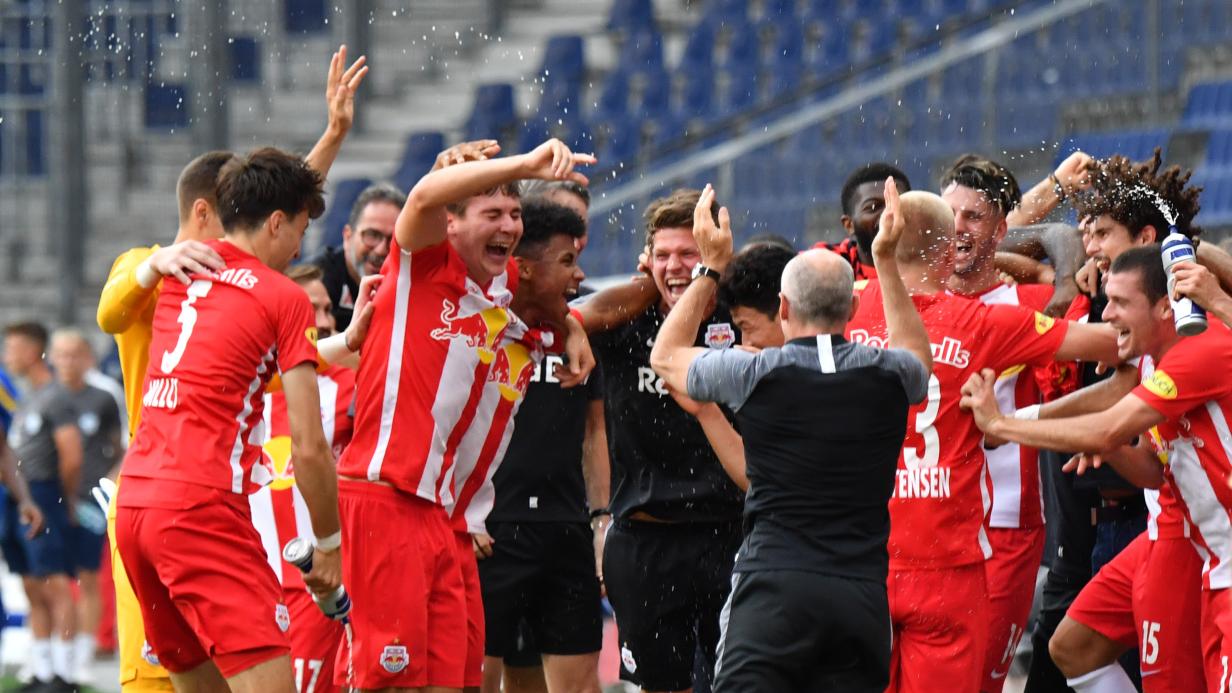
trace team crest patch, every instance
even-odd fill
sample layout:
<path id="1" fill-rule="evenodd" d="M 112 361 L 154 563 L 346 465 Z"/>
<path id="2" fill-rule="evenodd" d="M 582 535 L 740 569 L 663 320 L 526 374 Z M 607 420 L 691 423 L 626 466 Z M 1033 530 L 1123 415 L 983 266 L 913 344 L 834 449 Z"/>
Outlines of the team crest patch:
<path id="1" fill-rule="evenodd" d="M 626 670 L 630 673 L 635 673 L 637 668 L 635 660 L 631 651 L 627 646 L 621 646 L 621 660 Z"/>
<path id="2" fill-rule="evenodd" d="M 1035 328 L 1038 334 L 1042 335 L 1051 330 L 1055 323 L 1055 319 L 1042 313 L 1036 312 L 1034 317 L 1035 319 Z"/>
<path id="3" fill-rule="evenodd" d="M 317 327 L 313 326 L 306 329 L 305 335 L 309 342 L 315 346 L 317 344 L 318 336 Z"/>
<path id="4" fill-rule="evenodd" d="M 409 654 L 406 646 L 400 645 L 388 645 L 383 648 L 380 658 L 380 663 L 383 669 L 392 674 L 398 673 L 404 670 L 409 664 Z"/>
<path id="5" fill-rule="evenodd" d="M 275 611 L 275 619 L 276 623 L 282 632 L 286 633 L 289 629 L 291 625 L 291 620 L 287 606 L 284 604 L 277 604 Z"/>
<path id="6" fill-rule="evenodd" d="M 161 666 L 159 658 L 156 655 L 147 641 L 143 641 L 141 653 L 142 658 L 149 664 L 153 666 Z"/>
<path id="7" fill-rule="evenodd" d="M 707 326 L 705 341 L 706 345 L 711 348 L 722 349 L 730 348 L 735 343 L 735 335 L 732 326 L 728 323 L 715 323 Z"/>
<path id="8" fill-rule="evenodd" d="M 1172 378 L 1162 370 L 1156 369 L 1148 379 L 1143 382 L 1143 385 L 1147 390 L 1161 398 L 1171 400 L 1176 398 L 1178 393 L 1177 388 Z"/>

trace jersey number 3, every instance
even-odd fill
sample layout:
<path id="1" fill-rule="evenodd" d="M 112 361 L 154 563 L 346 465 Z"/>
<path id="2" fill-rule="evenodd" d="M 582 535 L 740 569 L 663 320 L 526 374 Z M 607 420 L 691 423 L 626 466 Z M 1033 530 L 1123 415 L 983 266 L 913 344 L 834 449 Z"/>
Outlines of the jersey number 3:
<path id="1" fill-rule="evenodd" d="M 193 305 L 198 298 L 206 297 L 212 286 L 212 281 L 199 279 L 193 281 L 187 289 L 187 296 L 181 303 L 181 311 L 177 320 L 181 327 L 177 342 L 173 351 L 164 351 L 161 361 L 161 369 L 164 374 L 168 374 L 176 368 L 182 358 L 192 334 L 197 320 L 197 312 Z"/>
<path id="2" fill-rule="evenodd" d="M 913 444 L 905 446 L 903 452 L 905 466 L 910 470 L 935 467 L 939 464 L 939 435 L 935 425 L 939 411 L 941 398 L 941 386 L 936 374 L 931 374 L 929 380 L 926 407 L 915 416 L 915 433 L 922 437 L 923 449 L 922 455 Z"/>

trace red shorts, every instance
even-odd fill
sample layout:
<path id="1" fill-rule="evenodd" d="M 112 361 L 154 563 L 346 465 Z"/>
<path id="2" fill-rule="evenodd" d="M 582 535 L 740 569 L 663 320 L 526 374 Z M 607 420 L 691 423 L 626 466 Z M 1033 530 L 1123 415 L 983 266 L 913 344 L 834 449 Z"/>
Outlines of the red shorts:
<path id="1" fill-rule="evenodd" d="M 1045 541 L 1045 528 L 1040 526 L 1035 528 L 988 528 L 987 533 L 994 555 L 984 563 L 989 596 L 988 647 L 985 658 L 981 690 L 987 693 L 1000 693 L 1030 614 L 1036 581 Z"/>
<path id="2" fill-rule="evenodd" d="M 1084 588 L 1066 613 L 1067 617 L 1126 647 L 1139 649 L 1144 692 L 1199 691 L 1204 688 L 1202 653 L 1193 645 L 1200 639 L 1201 585 L 1202 561 L 1187 538 L 1162 538 L 1152 542 L 1144 531 L 1101 570 Z"/>
<path id="3" fill-rule="evenodd" d="M 463 688 L 464 658 L 466 651 L 466 606 L 463 584 L 457 563 L 455 540 L 444 508 L 381 484 L 339 479 L 339 506 L 343 537 L 343 579 L 352 600 L 353 651 L 351 655 L 354 688 L 362 689 L 436 686 L 450 688 Z M 347 647 L 339 647 L 334 682 L 346 686 Z"/>
<path id="4" fill-rule="evenodd" d="M 1232 589 L 1219 590 L 1203 590 L 1201 602 L 1201 639 L 1203 655 L 1205 660 L 1207 691 L 1227 692 L 1232 684 Z"/>
<path id="5" fill-rule="evenodd" d="M 917 569 L 889 571 L 888 593 L 893 630 L 889 692 L 919 693 L 976 693 L 979 689 L 987 642 L 988 608 L 985 569 L 983 562 L 965 566 L 932 570 Z"/>
<path id="6" fill-rule="evenodd" d="M 335 661 L 340 644 L 344 636 L 344 629 L 341 623 L 328 618 L 324 615 L 305 588 L 284 590 L 283 598 L 290 612 L 292 626 L 289 633 L 291 642 L 291 657 L 297 693 L 334 693 L 342 690 L 334 682 Z"/>
<path id="7" fill-rule="evenodd" d="M 281 600 L 281 588 L 269 565 L 248 511 L 248 501 L 241 497 L 242 507 L 222 499 L 181 509 L 119 507 L 116 519 L 117 547 L 137 598 L 151 649 L 168 672 L 183 673 L 211 658 L 226 678 L 289 652 L 290 614 Z"/>
<path id="8" fill-rule="evenodd" d="M 470 533 L 455 532 L 455 545 L 465 591 L 467 623 L 467 645 L 465 661 L 465 687 L 478 687 L 482 685 L 482 675 L 485 641 L 485 619 L 477 561 Z"/>

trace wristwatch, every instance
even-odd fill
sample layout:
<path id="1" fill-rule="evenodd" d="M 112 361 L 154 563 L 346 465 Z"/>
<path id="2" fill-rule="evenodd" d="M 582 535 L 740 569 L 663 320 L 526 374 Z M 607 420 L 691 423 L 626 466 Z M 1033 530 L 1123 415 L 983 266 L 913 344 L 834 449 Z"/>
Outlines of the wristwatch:
<path id="1" fill-rule="evenodd" d="M 693 267 L 691 278 L 695 280 L 703 276 L 708 277 L 718 282 L 721 276 L 720 272 L 704 265 L 699 263 Z"/>

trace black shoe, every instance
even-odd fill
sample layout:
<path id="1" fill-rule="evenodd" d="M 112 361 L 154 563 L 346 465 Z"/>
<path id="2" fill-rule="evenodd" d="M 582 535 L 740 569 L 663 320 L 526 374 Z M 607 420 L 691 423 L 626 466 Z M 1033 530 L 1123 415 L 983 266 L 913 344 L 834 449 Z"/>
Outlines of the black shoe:
<path id="1" fill-rule="evenodd" d="M 56 675 L 51 681 L 43 684 L 43 688 L 35 689 L 40 693 L 80 693 L 80 688 L 77 684 L 69 682 Z"/>
<path id="2" fill-rule="evenodd" d="M 50 684 L 50 682 L 41 680 L 36 678 L 31 678 L 31 680 L 21 685 L 17 689 L 12 689 L 18 693 L 38 693 L 44 690 L 44 688 Z"/>

